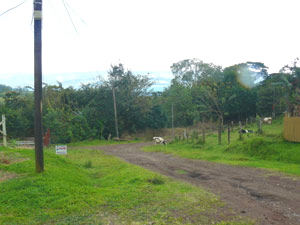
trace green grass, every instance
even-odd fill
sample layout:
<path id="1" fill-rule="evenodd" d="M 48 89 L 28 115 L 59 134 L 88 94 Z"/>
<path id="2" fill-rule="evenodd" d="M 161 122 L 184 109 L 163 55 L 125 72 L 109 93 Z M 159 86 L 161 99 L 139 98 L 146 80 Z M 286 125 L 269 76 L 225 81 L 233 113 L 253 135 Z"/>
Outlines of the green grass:
<path id="1" fill-rule="evenodd" d="M 196 159 L 228 164 L 253 167 L 264 168 L 283 172 L 296 175 L 300 175 L 300 143 L 294 143 L 283 140 L 282 135 L 282 119 L 278 119 L 271 125 L 263 125 L 263 134 L 261 135 L 255 133 L 247 135 L 243 134 L 243 139 L 240 141 L 237 127 L 231 136 L 231 144 L 227 145 L 227 133 L 223 133 L 222 142 L 223 142 L 220 146 L 218 143 L 218 138 L 216 134 L 211 134 L 207 135 L 205 144 L 196 141 L 188 143 L 182 141 L 173 143 L 166 146 L 159 145 L 146 147 L 144 151 L 165 152 L 163 153 L 173 154 L 185 158 Z M 247 127 L 255 131 L 257 126 L 255 124 Z"/>
<path id="2" fill-rule="evenodd" d="M 45 172 L 38 174 L 34 172 L 34 150 L 0 148 L 0 152 L 4 152 L 12 163 L 8 164 L 0 163 L 0 171 L 17 175 L 18 177 L 0 182 L 0 224 L 136 224 L 147 224 L 151 223 L 158 224 L 212 224 L 213 222 L 223 224 L 251 224 L 251 221 L 244 221 L 233 213 L 229 213 L 218 197 L 201 189 L 188 184 L 177 182 L 169 178 L 123 162 L 116 158 L 104 154 L 100 151 L 76 148 L 68 148 L 68 156 L 57 156 L 53 147 L 44 150 Z"/>
<path id="3" fill-rule="evenodd" d="M 87 146 L 104 145 L 108 145 L 119 144 L 136 143 L 140 142 L 139 140 L 135 140 L 121 141 L 109 140 L 111 141 L 105 140 L 85 140 L 87 141 L 76 142 L 70 143 L 66 145 L 74 147 L 76 146 L 80 147 L 81 146 Z"/>

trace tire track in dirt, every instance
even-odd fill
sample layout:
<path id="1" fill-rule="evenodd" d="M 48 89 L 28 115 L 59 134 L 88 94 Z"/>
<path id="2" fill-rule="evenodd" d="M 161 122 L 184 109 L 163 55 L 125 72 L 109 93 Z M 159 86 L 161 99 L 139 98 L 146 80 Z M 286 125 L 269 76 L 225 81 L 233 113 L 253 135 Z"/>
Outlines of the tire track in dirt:
<path id="1" fill-rule="evenodd" d="M 277 173 L 271 173 L 266 170 L 227 165 L 197 160 L 185 159 L 168 154 L 149 152 L 143 152 L 141 148 L 152 143 L 136 143 L 132 144 L 111 145 L 103 146 L 94 146 L 90 148 L 103 150 L 107 154 L 116 156 L 128 162 L 162 174 L 168 176 L 202 187 L 218 196 L 242 216 L 247 216 L 256 220 L 258 224 L 295 225 L 300 224 L 300 179 L 293 178 L 283 174 Z"/>

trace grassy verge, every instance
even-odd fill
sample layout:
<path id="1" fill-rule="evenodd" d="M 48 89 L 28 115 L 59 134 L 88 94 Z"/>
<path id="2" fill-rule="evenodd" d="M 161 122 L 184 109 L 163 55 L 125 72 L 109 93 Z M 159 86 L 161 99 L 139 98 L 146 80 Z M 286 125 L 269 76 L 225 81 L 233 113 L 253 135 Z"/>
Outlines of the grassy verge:
<path id="1" fill-rule="evenodd" d="M 56 156 L 54 148 L 45 149 L 45 172 L 40 174 L 34 173 L 34 152 L 30 150 L 0 148 L 4 160 L 0 162 L 0 175 L 5 174 L 8 178 L 0 182 L 0 224 L 137 224 L 244 224 L 251 224 L 251 222 L 243 220 L 227 209 L 224 205 L 215 195 L 190 185 L 174 181 L 168 178 L 123 162 L 116 158 L 105 155 L 100 151 L 75 149 L 69 148 L 67 156 Z"/>
<path id="2" fill-rule="evenodd" d="M 284 141 L 281 134 L 282 128 L 282 120 L 277 120 L 271 125 L 263 125 L 263 134 L 260 135 L 255 133 L 247 135 L 243 134 L 243 139 L 239 140 L 238 128 L 231 134 L 231 144 L 227 145 L 227 134 L 223 133 L 223 142 L 220 146 L 218 143 L 218 138 L 216 134 L 211 134 L 206 137 L 206 143 L 204 144 L 195 140 L 188 143 L 185 141 L 175 142 L 165 146 L 158 145 L 145 147 L 145 151 L 154 151 L 174 154 L 183 158 L 198 159 L 228 164 L 245 166 L 263 168 L 274 170 L 296 175 L 300 175 L 300 143 L 295 143 Z M 256 130 L 255 124 L 250 127 L 250 129 Z"/>

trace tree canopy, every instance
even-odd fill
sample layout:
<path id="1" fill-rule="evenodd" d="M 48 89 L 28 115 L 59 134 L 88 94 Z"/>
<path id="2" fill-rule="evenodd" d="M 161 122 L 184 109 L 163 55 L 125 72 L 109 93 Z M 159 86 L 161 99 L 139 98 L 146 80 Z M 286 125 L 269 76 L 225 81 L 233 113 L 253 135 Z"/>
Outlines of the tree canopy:
<path id="1" fill-rule="evenodd" d="M 124 65 L 120 63 L 110 67 L 107 73 L 107 79 L 100 78 L 97 82 L 86 84 L 77 89 L 70 87 L 65 87 L 59 82 L 54 85 L 44 84 L 43 91 L 43 127 L 45 131 L 50 128 L 53 143 L 65 143 L 90 139 L 104 139 L 111 135 L 116 136 L 114 115 L 113 92 L 114 88 L 115 95 L 119 130 L 120 134 L 137 132 L 147 129 L 158 129 L 171 126 L 171 110 L 173 104 L 175 126 L 189 126 L 203 120 L 222 121 L 240 120 L 258 115 L 263 116 L 272 116 L 279 115 L 286 111 L 293 115 L 300 115 L 300 69 L 297 58 L 291 65 L 284 66 L 278 73 L 268 74 L 268 68 L 262 62 L 246 62 L 224 68 L 220 66 L 197 59 L 185 59 L 170 65 L 173 76 L 170 85 L 160 92 L 153 90 L 152 86 L 154 82 L 148 75 L 134 74 L 131 70 L 125 69 Z M 0 85 L 0 112 L 6 114 L 7 120 L 7 132 L 10 138 L 31 137 L 34 132 L 33 128 L 34 114 L 33 92 L 30 87 L 22 88 L 14 88 L 4 85 Z"/>

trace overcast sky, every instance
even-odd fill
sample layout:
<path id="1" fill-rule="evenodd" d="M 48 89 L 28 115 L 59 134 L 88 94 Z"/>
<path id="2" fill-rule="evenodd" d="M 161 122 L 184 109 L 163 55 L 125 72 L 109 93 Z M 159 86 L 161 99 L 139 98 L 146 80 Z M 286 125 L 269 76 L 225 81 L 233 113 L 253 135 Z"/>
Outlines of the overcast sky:
<path id="1" fill-rule="evenodd" d="M 300 55 L 300 0 L 150 0 L 86 0 L 82 1 L 64 0 L 67 4 L 78 34 L 73 27 L 62 0 L 43 0 L 43 74 L 58 74 L 80 72 L 95 73 L 95 71 L 107 71 L 111 64 L 122 62 L 125 67 L 134 71 L 156 72 L 165 77 L 170 76 L 170 66 L 174 63 L 184 59 L 195 58 L 224 67 L 248 61 L 262 62 L 270 68 L 269 72 L 276 72 L 283 66 L 287 64 Z M 3 79 L 8 74 L 33 73 L 33 23 L 31 26 L 33 0 L 27 0 L 24 4 L 0 17 L 0 83 L 5 83 Z M 19 4 L 24 0 L 0 0 L 0 14 L 6 10 Z"/>

